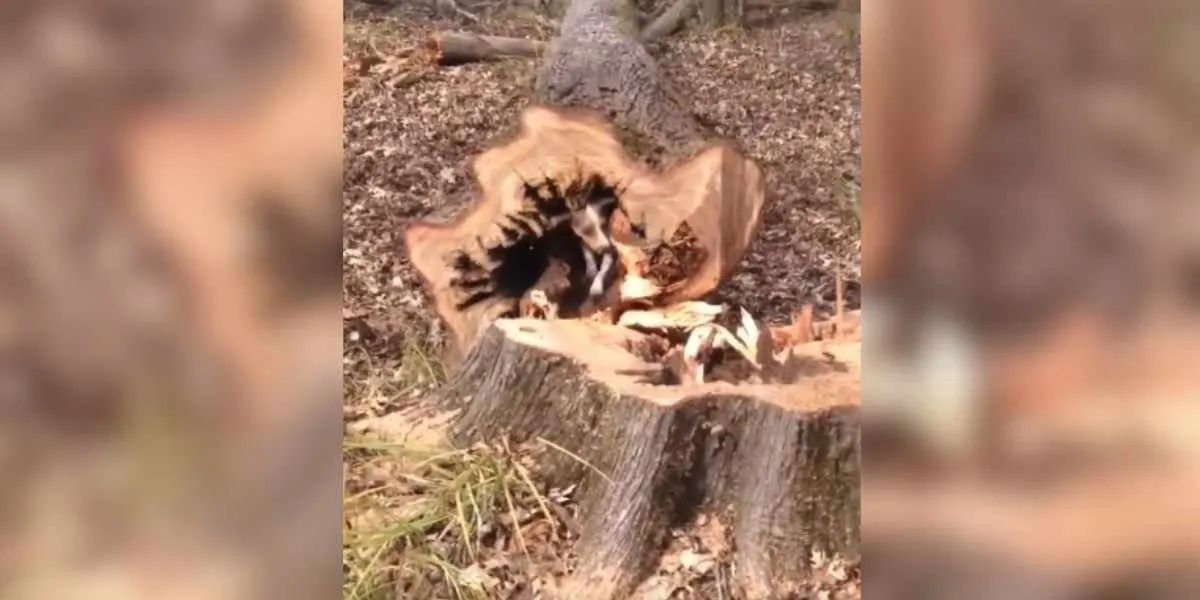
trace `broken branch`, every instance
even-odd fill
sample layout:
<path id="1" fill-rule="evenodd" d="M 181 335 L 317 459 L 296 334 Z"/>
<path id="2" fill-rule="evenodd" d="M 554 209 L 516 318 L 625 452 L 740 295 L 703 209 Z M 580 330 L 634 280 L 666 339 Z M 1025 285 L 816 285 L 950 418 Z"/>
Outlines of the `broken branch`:
<path id="1" fill-rule="evenodd" d="M 436 52 L 436 60 L 439 65 L 448 66 L 505 58 L 537 58 L 545 48 L 545 43 L 540 41 L 517 38 L 482 35 L 463 32 L 443 32 L 429 39 L 427 46 Z"/>

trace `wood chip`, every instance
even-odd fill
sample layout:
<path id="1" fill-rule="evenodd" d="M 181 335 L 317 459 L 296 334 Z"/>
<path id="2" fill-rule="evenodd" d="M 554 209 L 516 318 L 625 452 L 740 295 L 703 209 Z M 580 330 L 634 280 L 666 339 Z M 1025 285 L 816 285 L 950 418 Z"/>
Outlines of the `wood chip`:
<path id="1" fill-rule="evenodd" d="M 691 301 L 673 305 L 669 307 L 643 310 L 631 310 L 624 312 L 618 320 L 618 325 L 638 329 L 656 331 L 666 331 L 671 330 L 690 331 L 700 326 L 711 323 L 725 310 L 724 306 L 711 304 L 700 301 Z"/>
<path id="2" fill-rule="evenodd" d="M 740 340 L 750 353 L 750 360 L 753 364 L 760 365 L 760 357 L 759 355 L 761 332 L 757 324 L 753 318 L 744 307 L 740 307 L 740 314 L 741 318 L 735 333 Z"/>
<path id="3" fill-rule="evenodd" d="M 663 288 L 646 278 L 634 275 L 629 275 L 624 278 L 620 285 L 620 296 L 622 301 L 639 300 L 644 300 L 652 298 L 660 294 Z"/>

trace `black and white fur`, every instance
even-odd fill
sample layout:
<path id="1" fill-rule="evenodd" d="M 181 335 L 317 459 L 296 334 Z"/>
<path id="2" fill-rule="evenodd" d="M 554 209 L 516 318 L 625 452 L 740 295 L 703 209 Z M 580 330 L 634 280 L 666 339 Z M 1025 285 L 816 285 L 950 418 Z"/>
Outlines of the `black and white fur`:
<path id="1" fill-rule="evenodd" d="M 588 286 L 588 298 L 593 301 L 599 300 L 613 283 L 619 275 L 617 252 L 609 231 L 612 211 L 611 206 L 616 204 L 616 196 L 610 196 L 597 202 L 584 205 L 582 209 L 570 213 L 570 228 L 580 240 L 580 245 L 585 264 L 585 275 L 590 282 Z"/>
<path id="2" fill-rule="evenodd" d="M 458 252 L 449 258 L 456 275 L 449 283 L 461 294 L 456 308 L 463 310 L 485 300 L 498 299 L 506 302 L 502 315 L 517 312 L 519 298 L 534 285 L 552 257 L 566 262 L 570 267 L 570 295 L 562 300 L 565 306 L 580 306 L 587 302 L 596 302 L 608 291 L 620 275 L 618 255 L 610 233 L 611 216 L 620 208 L 616 190 L 597 175 L 574 182 L 564 190 L 548 178 L 538 185 L 525 183 L 523 192 L 526 201 L 521 209 L 501 216 L 496 223 L 497 230 L 490 240 L 477 239 L 478 253 Z"/>

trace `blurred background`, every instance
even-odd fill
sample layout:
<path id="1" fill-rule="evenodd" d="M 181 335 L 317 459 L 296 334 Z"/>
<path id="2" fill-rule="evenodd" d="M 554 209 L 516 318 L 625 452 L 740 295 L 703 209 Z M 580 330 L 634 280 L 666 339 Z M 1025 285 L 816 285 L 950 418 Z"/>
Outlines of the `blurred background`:
<path id="1" fill-rule="evenodd" d="M 1182 1 L 918 0 L 863 3 L 863 149 L 864 395 L 864 588 L 870 598 L 1200 598 L 1200 526 L 1192 517 L 1200 496 L 1200 383 L 1197 379 L 1196 303 L 1200 295 L 1200 5 Z"/>
<path id="2" fill-rule="evenodd" d="M 167 3 L 108 0 L 82 3 L 52 1 L 5 6 L 0 24 L 0 273 L 0 598 L 329 598 L 338 592 L 340 542 L 340 252 L 340 9 L 333 3 L 305 0 Z"/>

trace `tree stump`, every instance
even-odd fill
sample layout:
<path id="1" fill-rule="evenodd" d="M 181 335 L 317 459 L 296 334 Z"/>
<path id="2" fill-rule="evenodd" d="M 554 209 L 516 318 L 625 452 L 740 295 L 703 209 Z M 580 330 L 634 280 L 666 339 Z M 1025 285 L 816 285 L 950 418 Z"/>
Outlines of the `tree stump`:
<path id="1" fill-rule="evenodd" d="M 505 435 L 518 441 L 541 437 L 580 457 L 608 477 L 601 477 L 570 459 L 558 459 L 564 478 L 586 475 L 582 491 L 583 535 L 577 547 L 578 575 L 564 592 L 564 598 L 623 598 L 654 565 L 669 527 L 703 510 L 729 517 L 741 587 L 752 598 L 783 597 L 803 580 L 812 550 L 856 556 L 859 536 L 858 349 L 854 343 L 801 346 L 797 353 L 803 358 L 791 384 L 741 385 L 718 382 L 694 386 L 641 383 L 640 375 L 658 369 L 626 349 L 644 336 L 632 330 L 574 320 L 505 319 L 494 322 L 477 342 L 463 366 L 439 394 L 440 401 L 461 410 L 455 434 L 466 441 Z"/>
<path id="2" fill-rule="evenodd" d="M 663 304 L 696 298 L 711 292 L 735 268 L 758 229 L 765 196 L 758 167 L 726 144 L 714 144 L 687 161 L 661 172 L 652 171 L 631 158 L 622 147 L 616 130 L 598 114 L 588 111 L 534 105 L 524 110 L 518 136 L 479 155 L 472 163 L 474 177 L 483 194 L 478 202 L 449 223 L 414 222 L 405 233 L 405 243 L 412 262 L 434 292 L 435 308 L 452 332 L 451 362 L 457 364 L 480 329 L 499 316 L 513 316 L 516 302 L 530 285 L 501 285 L 500 294 L 465 309 L 456 308 L 453 294 L 437 292 L 451 289 L 455 272 L 447 267 L 447 254 L 501 243 L 507 234 L 498 221 L 503 216 L 522 209 L 522 188 L 533 180 L 571 179 L 586 169 L 623 188 L 620 197 L 622 213 L 613 225 L 615 239 L 647 247 L 672 239 L 685 224 L 691 240 L 705 244 L 690 266 L 669 284 L 660 299 Z M 475 256 L 481 262 L 496 262 L 484 256 Z"/>
<path id="3" fill-rule="evenodd" d="M 543 439 L 568 452 L 546 452 L 545 472 L 552 478 L 579 482 L 583 532 L 576 549 L 580 563 L 563 590 L 563 598 L 626 598 L 658 561 L 669 527 L 686 525 L 697 513 L 713 514 L 730 528 L 740 588 L 751 598 L 786 597 L 803 583 L 813 551 L 857 559 L 859 532 L 859 346 L 852 340 L 811 341 L 812 322 L 799 317 L 790 329 L 761 330 L 743 310 L 740 324 L 723 321 L 725 307 L 685 324 L 672 309 L 702 300 L 732 274 L 757 233 L 766 197 L 761 170 L 730 142 L 714 138 L 667 87 L 637 36 L 631 3 L 612 0 L 574 0 L 538 74 L 537 103 L 524 111 L 517 134 L 476 157 L 471 166 L 481 196 L 451 223 L 415 222 L 405 232 L 406 251 L 431 290 L 436 310 L 452 332 L 450 381 L 433 395 L 436 403 L 459 411 L 454 434 L 459 442 Z M 623 140 L 649 144 L 648 154 L 670 158 L 670 166 L 656 170 L 631 157 Z M 627 317 L 636 308 L 667 323 L 662 332 Z M 680 379 L 698 364 L 713 378 L 726 366 L 725 381 Z M 616 256 L 615 278 L 605 278 L 602 256 Z M 548 317 L 527 319 L 529 306 L 556 308 Z M 725 332 L 726 349 L 714 349 L 717 332 Z M 600 297 L 588 292 L 589 284 L 606 290 Z"/>

